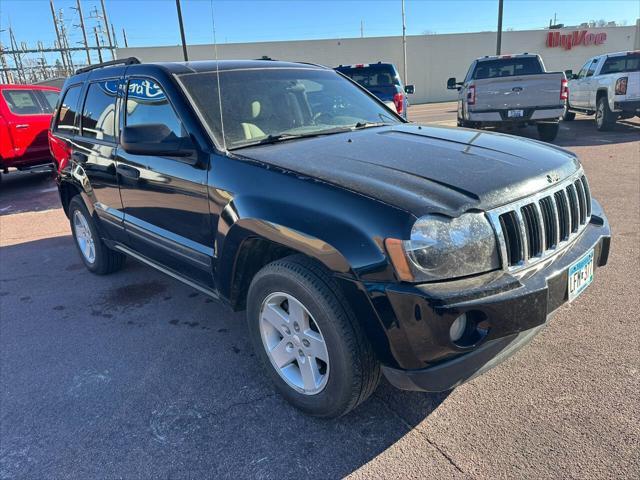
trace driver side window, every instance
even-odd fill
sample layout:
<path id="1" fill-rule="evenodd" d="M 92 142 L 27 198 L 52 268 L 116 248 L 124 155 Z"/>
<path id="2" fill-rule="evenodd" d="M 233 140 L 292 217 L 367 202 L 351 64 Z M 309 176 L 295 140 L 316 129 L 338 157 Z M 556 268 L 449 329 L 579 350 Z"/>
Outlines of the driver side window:
<path id="1" fill-rule="evenodd" d="M 592 60 L 590 58 L 582 67 L 578 74 L 578 79 L 581 79 L 585 77 L 589 66 L 590 65 Z"/>
<path id="2" fill-rule="evenodd" d="M 179 138 L 186 136 L 183 126 L 160 85 L 152 80 L 143 78 L 130 78 L 128 85 L 126 107 L 125 126 L 131 126 L 153 124 L 161 124 L 166 125 L 171 133 Z"/>

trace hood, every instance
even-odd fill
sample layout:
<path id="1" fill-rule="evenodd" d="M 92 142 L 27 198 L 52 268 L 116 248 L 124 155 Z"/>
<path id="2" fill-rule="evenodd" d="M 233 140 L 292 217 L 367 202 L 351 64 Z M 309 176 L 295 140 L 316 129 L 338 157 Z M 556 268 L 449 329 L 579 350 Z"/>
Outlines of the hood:
<path id="1" fill-rule="evenodd" d="M 455 217 L 470 209 L 488 210 L 540 191 L 574 173 L 581 166 L 574 154 L 548 144 L 504 134 L 463 129 L 402 124 L 394 126 L 364 129 L 350 132 L 245 148 L 235 152 L 243 156 L 305 176 L 321 180 L 381 201 L 419 216 L 429 213 L 441 213 Z"/>

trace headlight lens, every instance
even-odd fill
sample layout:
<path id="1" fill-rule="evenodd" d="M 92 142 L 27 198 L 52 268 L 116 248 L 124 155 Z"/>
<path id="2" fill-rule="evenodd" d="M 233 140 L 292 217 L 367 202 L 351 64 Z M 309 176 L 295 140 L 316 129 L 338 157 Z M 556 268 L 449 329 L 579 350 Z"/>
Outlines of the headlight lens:
<path id="1" fill-rule="evenodd" d="M 483 213 L 466 213 L 457 218 L 451 218 L 440 215 L 429 215 L 419 218 L 414 225 L 411 232 L 410 240 L 402 242 L 415 277 L 416 281 L 424 281 L 450 279 L 486 272 L 499 267 L 498 251 L 494 231 Z"/>

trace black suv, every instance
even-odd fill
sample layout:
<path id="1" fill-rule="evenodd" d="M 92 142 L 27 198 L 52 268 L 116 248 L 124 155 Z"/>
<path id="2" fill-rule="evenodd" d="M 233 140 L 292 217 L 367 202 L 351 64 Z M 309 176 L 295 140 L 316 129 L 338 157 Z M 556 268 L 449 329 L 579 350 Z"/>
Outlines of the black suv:
<path id="1" fill-rule="evenodd" d="M 80 71 L 67 81 L 52 121 L 51 148 L 59 166 L 58 191 L 82 259 L 90 271 L 103 275 L 121 268 L 128 255 L 240 310 L 247 309 L 249 334 L 266 370 L 283 396 L 310 415 L 333 417 L 347 413 L 373 393 L 383 372 L 390 382 L 401 389 L 432 391 L 449 390 L 497 364 L 532 338 L 557 308 L 581 293 L 593 279 L 595 269 L 607 262 L 611 233 L 601 206 L 593 199 L 581 165 L 573 153 L 538 142 L 495 133 L 410 125 L 361 87 L 327 67 L 272 61 L 236 61 L 144 64 L 128 59 Z"/>

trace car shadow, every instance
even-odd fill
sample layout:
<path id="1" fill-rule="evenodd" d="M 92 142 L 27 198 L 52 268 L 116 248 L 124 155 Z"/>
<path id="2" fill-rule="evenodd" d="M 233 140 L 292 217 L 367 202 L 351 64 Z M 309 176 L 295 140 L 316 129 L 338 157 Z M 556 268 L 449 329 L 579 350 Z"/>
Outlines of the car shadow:
<path id="1" fill-rule="evenodd" d="M 0 445 L 0 457 L 13 459 L 3 467 L 8 478 L 31 477 L 144 478 L 338 478 L 351 474 L 380 456 L 381 461 L 396 461 L 406 441 L 420 448 L 420 455 L 432 464 L 451 469 L 449 461 L 422 435 L 404 439 L 445 401 L 448 395 L 397 391 L 384 380 L 373 396 L 350 414 L 335 420 L 314 419 L 292 408 L 274 391 L 253 354 L 243 314 L 234 312 L 194 290 L 132 260 L 121 271 L 109 276 L 93 276 L 83 266 L 70 235 L 0 247 L 0 329 L 0 349 L 3 353 L 3 388 L 0 394 L 3 422 L 3 441 Z"/>
<path id="2" fill-rule="evenodd" d="M 7 174 L 2 174 L 2 180 L 0 184 L 0 215 L 6 215 L 25 212 L 46 210 L 60 207 L 60 201 L 52 171 L 46 166 L 33 171 L 11 171 Z"/>

